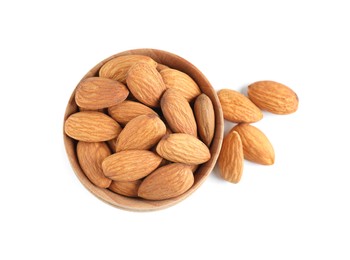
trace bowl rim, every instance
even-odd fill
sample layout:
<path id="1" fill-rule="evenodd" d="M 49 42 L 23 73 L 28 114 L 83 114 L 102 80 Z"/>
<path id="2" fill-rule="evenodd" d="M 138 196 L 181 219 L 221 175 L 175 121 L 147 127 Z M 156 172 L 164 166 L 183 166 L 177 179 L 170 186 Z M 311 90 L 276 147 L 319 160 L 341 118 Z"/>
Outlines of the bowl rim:
<path id="1" fill-rule="evenodd" d="M 207 178 L 213 169 L 219 156 L 223 139 L 224 123 L 222 108 L 215 90 L 201 71 L 191 63 L 178 55 L 162 50 L 145 48 L 147 49 L 134 49 L 121 52 L 113 55 L 103 60 L 93 67 L 79 82 L 73 91 L 68 102 L 64 116 L 63 125 L 63 134 L 65 149 L 69 160 L 75 174 L 86 189 L 95 196 L 106 203 L 118 208 L 133 211 L 151 211 L 163 209 L 175 205 L 189 196 L 200 187 Z M 114 58 L 130 54 L 145 55 L 151 57 L 157 62 L 179 70 L 189 75 L 196 81 L 202 92 L 206 94 L 211 100 L 213 104 L 215 115 L 215 129 L 214 136 L 210 148 L 211 157 L 209 161 L 201 165 L 195 173 L 195 182 L 191 188 L 183 194 L 174 198 L 157 201 L 152 201 L 139 198 L 130 198 L 115 193 L 107 189 L 100 188 L 91 183 L 82 170 L 79 164 L 76 153 L 76 148 L 77 141 L 66 135 L 64 131 L 64 122 L 70 115 L 78 111 L 78 107 L 75 102 L 75 95 L 76 89 L 80 82 L 86 78 L 96 76 L 103 64 Z"/>

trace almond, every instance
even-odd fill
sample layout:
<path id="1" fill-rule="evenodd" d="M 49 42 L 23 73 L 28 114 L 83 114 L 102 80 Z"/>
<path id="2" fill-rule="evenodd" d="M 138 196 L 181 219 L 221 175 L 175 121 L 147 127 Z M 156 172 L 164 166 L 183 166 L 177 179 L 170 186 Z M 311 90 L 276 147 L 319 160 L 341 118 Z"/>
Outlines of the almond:
<path id="1" fill-rule="evenodd" d="M 108 140 L 107 143 L 108 146 L 112 152 L 113 153 L 117 152 L 116 151 L 116 142 L 117 138 L 113 138 L 115 139 Z"/>
<path id="2" fill-rule="evenodd" d="M 212 141 L 214 135 L 215 129 L 215 115 L 213 105 L 209 97 L 205 94 L 200 94 L 196 99 L 194 106 L 194 112 L 197 123 L 198 131 L 202 141 L 209 147 Z"/>
<path id="3" fill-rule="evenodd" d="M 157 66 L 157 62 L 156 62 L 151 58 L 147 56 L 139 55 L 123 55 L 125 56 L 120 56 L 112 59 L 105 63 L 101 68 L 99 72 L 100 77 L 112 79 L 123 83 L 126 83 L 127 74 L 129 70 L 134 64 L 139 63 L 146 63 L 155 68 Z"/>
<path id="4" fill-rule="evenodd" d="M 164 116 L 172 131 L 176 133 L 186 133 L 192 135 L 196 137 L 197 135 L 197 127 L 193 112 L 188 102 L 181 94 L 178 90 L 172 89 L 168 89 L 163 95 L 161 101 L 161 108 Z"/>
<path id="5" fill-rule="evenodd" d="M 166 89 L 165 85 L 161 76 L 154 66 L 152 66 L 146 63 L 137 63 L 131 67 L 128 73 L 127 80 L 126 78 L 127 84 L 129 89 L 137 100 L 146 105 L 151 107 L 155 107 L 159 106 L 159 103 L 161 96 Z"/>
<path id="6" fill-rule="evenodd" d="M 236 131 L 230 131 L 226 136 L 223 141 L 218 162 L 219 169 L 221 174 L 222 178 L 228 181 L 233 183 L 237 183 L 240 181 L 243 171 L 243 161 L 244 157 L 243 152 L 243 148 L 240 136 Z"/>
<path id="7" fill-rule="evenodd" d="M 100 112 L 84 111 L 85 112 L 80 112 L 70 115 L 65 122 L 65 133 L 72 138 L 80 141 L 91 142 L 100 142 L 109 140 L 115 138 L 119 133 L 121 129 L 120 125 L 110 117 Z"/>
<path id="8" fill-rule="evenodd" d="M 193 173 L 195 173 L 197 169 L 198 169 L 200 165 L 188 165 Z"/>
<path id="9" fill-rule="evenodd" d="M 237 91 L 227 89 L 223 89 L 218 92 L 218 96 L 220 101 L 225 119 L 234 122 L 239 123 L 243 122 L 248 123 L 256 122 L 262 119 L 263 115 L 260 109 L 245 96 Z"/>
<path id="10" fill-rule="evenodd" d="M 163 158 L 162 159 L 162 160 L 158 167 L 161 167 L 169 164 L 173 162 L 171 162 Z M 153 147 L 152 147 L 150 151 L 155 152 L 153 153 L 157 153 L 156 151 L 157 145 Z"/>
<path id="11" fill-rule="evenodd" d="M 120 182 L 112 181 L 111 185 L 109 187 L 110 190 L 114 192 L 125 196 L 132 197 L 138 197 L 138 189 L 142 182 L 142 180 L 134 180 L 136 181 Z"/>
<path id="12" fill-rule="evenodd" d="M 209 160 L 211 156 L 210 152 L 208 148 L 205 144 L 195 137 L 189 134 L 177 133 L 173 134 L 167 135 L 160 140 L 157 146 L 156 150 L 159 155 L 164 158 L 168 160 L 173 162 L 177 162 L 191 165 L 194 164 L 200 164 L 205 162 Z"/>
<path id="13" fill-rule="evenodd" d="M 263 132 L 257 128 L 251 125 L 247 124 L 240 124 L 236 126 L 230 131 L 237 131 L 241 139 L 243 147 L 244 158 L 250 161 L 261 164 L 266 165 L 270 165 L 274 164 L 275 157 L 274 150 L 270 142 Z"/>
<path id="14" fill-rule="evenodd" d="M 128 96 L 129 92 L 125 85 L 116 81 L 106 78 L 92 77 L 83 80 L 79 84 L 77 88 L 75 96 L 75 100 L 78 106 L 87 109 L 95 109 L 95 110 L 104 108 L 115 105 L 125 100 Z"/>
<path id="15" fill-rule="evenodd" d="M 145 150 L 129 150 L 115 153 L 106 158 L 102 163 L 102 168 L 105 175 L 109 178 L 115 181 L 132 181 L 140 179 L 146 176 L 156 169 L 159 165 L 162 159 L 161 157 L 152 152 Z"/>
<path id="16" fill-rule="evenodd" d="M 260 108 L 269 112 L 277 114 L 290 114 L 294 112 L 298 109 L 298 97 L 294 91 L 288 87 L 280 83 L 272 81 L 258 81 L 248 86 L 248 96 L 252 101 L 256 105 Z"/>
<path id="17" fill-rule="evenodd" d="M 155 111 L 148 107 L 140 103 L 126 100 L 114 106 L 108 108 L 108 114 L 115 120 L 119 123 L 123 125 L 127 124 L 129 121 L 136 117 L 140 115 L 145 115 L 149 114 L 158 115 Z"/>
<path id="18" fill-rule="evenodd" d="M 165 69 L 168 69 L 169 67 L 163 64 L 158 63 L 156 68 L 158 72 L 159 72 Z"/>
<path id="19" fill-rule="evenodd" d="M 171 198 L 179 196 L 185 192 L 193 185 L 194 181 L 193 173 L 187 165 L 177 163 L 173 163 L 162 167 L 158 169 L 145 178 L 141 184 L 139 188 L 138 193 L 139 197 L 146 199 L 153 200 L 162 200 Z"/>
<path id="20" fill-rule="evenodd" d="M 107 145 L 102 142 L 90 143 L 79 141 L 77 145 L 77 155 L 79 162 L 80 166 L 84 172 L 87 177 L 92 183 L 101 188 L 107 188 L 111 185 L 111 180 L 106 177 L 103 172 L 102 167 L 102 161 L 111 154 Z"/>
<path id="21" fill-rule="evenodd" d="M 190 102 L 199 95 L 201 94 L 201 91 L 197 84 L 191 77 L 184 73 L 178 70 L 167 68 L 169 69 L 161 69 L 160 73 L 167 88 L 170 88 L 177 89 L 181 94 L 183 96 Z"/>
<path id="22" fill-rule="evenodd" d="M 116 151 L 118 152 L 124 150 L 145 150 L 149 149 L 153 146 L 165 135 L 166 131 L 166 127 L 162 120 L 156 115 L 141 115 L 131 120 L 124 128 L 121 132 L 117 139 L 116 144 Z"/>
<path id="23" fill-rule="evenodd" d="M 83 112 L 84 111 L 94 111 L 98 112 L 105 113 L 105 109 L 89 109 L 81 107 L 78 107 L 79 111 Z"/>
<path id="24" fill-rule="evenodd" d="M 107 144 L 112 152 L 113 153 L 117 152 L 116 151 L 116 142 L 118 137 L 122 130 L 122 128 L 120 128 L 120 130 L 115 138 L 112 139 L 107 141 Z"/>

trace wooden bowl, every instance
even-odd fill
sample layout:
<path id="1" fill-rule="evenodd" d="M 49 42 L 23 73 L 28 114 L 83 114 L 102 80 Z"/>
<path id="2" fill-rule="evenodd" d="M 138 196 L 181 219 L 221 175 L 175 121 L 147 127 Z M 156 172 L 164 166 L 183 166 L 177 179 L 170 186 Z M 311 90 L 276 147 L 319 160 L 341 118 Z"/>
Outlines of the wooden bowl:
<path id="1" fill-rule="evenodd" d="M 214 106 L 216 122 L 215 123 L 215 134 L 210 148 L 211 156 L 210 160 L 198 168 L 194 175 L 195 179 L 194 184 L 187 192 L 177 197 L 165 200 L 157 201 L 151 201 L 138 198 L 131 198 L 119 195 L 107 189 L 100 188 L 91 183 L 82 170 L 77 159 L 76 148 L 77 141 L 71 138 L 64 133 L 64 141 L 67 154 L 74 171 L 81 182 L 90 192 L 103 201 L 118 208 L 135 211 L 149 211 L 162 209 L 173 205 L 183 200 L 195 191 L 204 181 L 211 172 L 217 160 L 221 148 L 223 136 L 223 116 L 221 106 L 218 98 L 216 92 L 205 77 L 194 65 L 182 58 L 174 54 L 160 50 L 150 49 L 137 49 L 119 53 L 108 58 L 99 63 L 88 72 L 81 80 L 89 77 L 98 76 L 99 69 L 108 61 L 119 56 L 131 54 L 137 54 L 149 56 L 159 63 L 166 65 L 170 67 L 181 71 L 191 76 L 196 81 L 202 92 L 209 96 Z M 74 98 L 75 94 L 75 89 L 71 96 L 65 112 L 64 121 L 72 114 L 78 111 L 78 108 Z"/>

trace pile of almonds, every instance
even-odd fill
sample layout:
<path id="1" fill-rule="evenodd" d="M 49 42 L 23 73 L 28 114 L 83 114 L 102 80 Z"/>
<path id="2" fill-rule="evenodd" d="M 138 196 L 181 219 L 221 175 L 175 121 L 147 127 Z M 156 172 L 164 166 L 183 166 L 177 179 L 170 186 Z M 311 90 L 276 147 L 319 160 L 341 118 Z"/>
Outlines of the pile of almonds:
<path id="1" fill-rule="evenodd" d="M 248 97 L 236 91 L 225 89 L 219 91 L 218 95 L 222 108 L 225 119 L 234 123 L 238 123 L 224 138 L 218 162 L 221 175 L 224 179 L 233 183 L 238 183 L 241 178 L 243 170 L 243 158 L 259 164 L 268 165 L 274 164 L 275 156 L 273 147 L 264 133 L 254 126 L 249 125 L 262 119 L 263 115 L 260 109 L 268 111 L 277 114 L 289 114 L 295 112 L 298 107 L 298 97 L 290 88 L 280 83 L 272 81 L 259 81 L 248 86 Z"/>
<path id="2" fill-rule="evenodd" d="M 149 200 L 163 200 L 178 196 L 190 189 L 194 182 L 194 175 L 199 165 L 211 159 L 210 147 L 215 131 L 215 118 L 214 109 L 211 99 L 203 93 L 194 80 L 188 75 L 180 71 L 158 63 L 148 56 L 138 55 L 125 55 L 111 59 L 100 68 L 98 76 L 83 79 L 75 89 L 75 101 L 80 111 L 72 114 L 65 121 L 64 129 L 66 134 L 77 141 L 76 153 L 81 168 L 87 177 L 94 185 L 128 197 L 138 197 Z M 288 86 L 272 81 L 259 81 L 248 86 L 248 97 L 236 91 L 227 89 L 219 90 L 218 95 L 225 119 L 237 124 L 224 138 L 218 162 L 221 175 L 224 179 L 233 183 L 238 183 L 242 177 L 244 159 L 264 165 L 270 165 L 274 163 L 275 156 L 273 147 L 264 133 L 251 124 L 263 119 L 262 109 L 277 114 L 290 114 L 298 109 L 298 97 Z"/>
<path id="3" fill-rule="evenodd" d="M 158 63 L 148 56 L 138 55 L 126 55 L 111 59 L 100 68 L 98 77 L 92 77 L 82 80 L 77 87 L 75 94 L 75 101 L 79 108 L 79 112 L 72 114 L 66 119 L 64 129 L 68 136 L 78 141 L 76 148 L 77 157 L 81 168 L 89 180 L 95 185 L 101 188 L 105 188 L 122 195 L 132 197 L 139 197 L 150 200 L 160 200 L 172 198 L 180 195 L 187 191 L 194 184 L 194 173 L 200 164 L 207 162 L 211 157 L 209 148 L 213 138 L 215 129 L 215 118 L 213 105 L 209 97 L 202 92 L 194 80 L 185 73 Z"/>

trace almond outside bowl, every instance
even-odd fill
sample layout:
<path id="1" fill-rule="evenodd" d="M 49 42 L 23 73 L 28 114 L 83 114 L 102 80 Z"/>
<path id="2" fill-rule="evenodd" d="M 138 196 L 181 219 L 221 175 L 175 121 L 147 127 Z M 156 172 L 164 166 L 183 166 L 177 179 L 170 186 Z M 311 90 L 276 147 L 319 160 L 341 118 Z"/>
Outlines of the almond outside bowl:
<path id="1" fill-rule="evenodd" d="M 211 172 L 215 165 L 221 148 L 223 137 L 223 116 L 221 106 L 218 98 L 216 92 L 206 78 L 194 65 L 182 58 L 174 54 L 160 50 L 150 49 L 138 49 L 121 52 L 108 58 L 99 63 L 90 70 L 81 80 L 89 77 L 98 76 L 99 69 L 108 61 L 115 57 L 132 54 L 146 55 L 152 58 L 157 62 L 181 71 L 187 74 L 193 78 L 200 88 L 202 92 L 209 96 L 213 104 L 215 113 L 215 134 L 210 148 L 211 156 L 210 160 L 198 168 L 194 175 L 195 180 L 193 186 L 185 193 L 177 197 L 165 200 L 157 201 L 151 201 L 138 198 L 131 198 L 119 195 L 107 189 L 100 188 L 91 183 L 82 170 L 77 159 L 76 148 L 77 142 L 68 136 L 63 131 L 65 148 L 72 167 L 80 182 L 93 194 L 98 198 L 107 203 L 118 208 L 134 211 L 150 211 L 162 209 L 172 206 L 186 198 L 199 188 Z M 75 89 L 71 96 L 64 115 L 64 121 L 72 114 L 79 111 L 74 99 Z"/>

